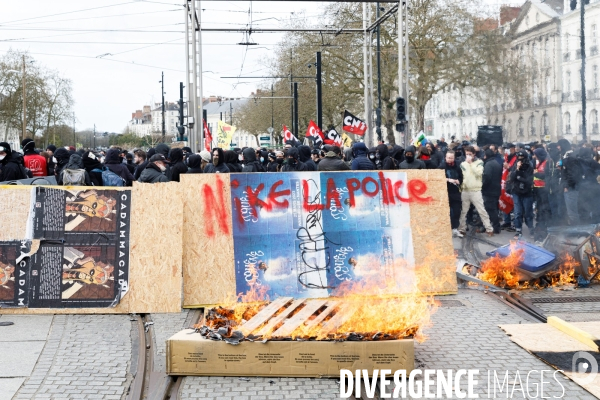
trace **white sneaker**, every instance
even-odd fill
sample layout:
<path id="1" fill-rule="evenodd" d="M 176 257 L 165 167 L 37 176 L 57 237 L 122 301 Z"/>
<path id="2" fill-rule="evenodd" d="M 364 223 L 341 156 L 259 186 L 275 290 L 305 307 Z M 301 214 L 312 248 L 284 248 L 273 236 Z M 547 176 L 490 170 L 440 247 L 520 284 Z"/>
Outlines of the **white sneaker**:
<path id="1" fill-rule="evenodd" d="M 463 238 L 464 237 L 463 234 L 458 231 L 458 229 L 453 229 L 452 231 L 453 237 Z"/>

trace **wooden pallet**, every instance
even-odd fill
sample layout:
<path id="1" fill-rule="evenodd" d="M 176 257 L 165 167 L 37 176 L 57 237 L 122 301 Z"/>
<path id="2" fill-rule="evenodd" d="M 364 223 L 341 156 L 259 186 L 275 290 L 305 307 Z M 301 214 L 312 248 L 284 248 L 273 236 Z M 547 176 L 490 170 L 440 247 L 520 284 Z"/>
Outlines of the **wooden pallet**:
<path id="1" fill-rule="evenodd" d="M 242 325 L 239 329 L 246 335 L 267 336 L 275 338 L 280 337 L 289 337 L 295 330 L 304 325 L 309 328 L 315 328 L 319 327 L 325 333 L 330 333 L 335 331 L 344 321 L 344 311 L 348 310 L 337 301 L 324 299 L 299 299 L 295 300 L 286 296 L 285 298 L 279 298 L 268 305 L 253 317 Z M 325 321 L 327 317 L 331 315 L 335 313 L 329 320 Z M 317 314 L 318 310 L 324 310 Z"/>

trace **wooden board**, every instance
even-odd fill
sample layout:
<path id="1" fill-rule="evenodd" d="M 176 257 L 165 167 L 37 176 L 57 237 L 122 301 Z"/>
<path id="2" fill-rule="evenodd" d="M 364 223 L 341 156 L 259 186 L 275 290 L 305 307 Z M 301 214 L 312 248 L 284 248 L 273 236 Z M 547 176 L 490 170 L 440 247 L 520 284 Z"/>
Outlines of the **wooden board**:
<path id="1" fill-rule="evenodd" d="M 410 202 L 410 216 L 416 271 L 420 291 L 432 294 L 448 294 L 457 293 L 457 283 L 455 271 L 455 260 L 450 221 L 450 211 L 444 170 L 410 170 L 406 171 L 409 181 L 417 179 L 426 183 L 427 191 L 423 196 L 431 196 L 434 200 L 428 203 Z"/>
<path id="2" fill-rule="evenodd" d="M 326 309 L 324 310 L 317 316 L 313 319 L 312 320 L 308 320 L 306 323 L 307 328 L 311 328 L 316 326 L 319 324 L 338 307 L 339 302 L 330 300 L 326 304 Z"/>
<path id="3" fill-rule="evenodd" d="M 281 308 L 285 306 L 294 299 L 290 297 L 282 297 L 272 302 L 260 311 L 252 318 L 240 327 L 240 329 L 245 335 L 249 334 L 266 322 Z"/>
<path id="4" fill-rule="evenodd" d="M 269 334 L 280 324 L 295 310 L 305 302 L 305 299 L 299 299 L 293 301 L 285 310 L 276 316 L 270 319 L 267 324 L 256 333 L 256 335 L 261 336 Z"/>
<path id="5" fill-rule="evenodd" d="M 132 191 L 132 206 L 130 239 L 130 290 L 127 296 L 129 300 L 129 312 L 142 313 L 180 312 L 182 304 L 182 288 L 183 284 L 182 265 L 182 241 L 183 209 L 182 192 L 180 184 L 176 182 L 153 184 L 143 184 L 135 182 Z"/>
<path id="6" fill-rule="evenodd" d="M 301 310 L 291 318 L 286 321 L 280 328 L 273 333 L 273 337 L 284 337 L 288 336 L 301 325 L 320 308 L 327 303 L 327 299 L 317 299 L 313 300 L 307 301 L 303 309 Z"/>
<path id="7" fill-rule="evenodd" d="M 29 216 L 32 204 L 32 194 L 34 189 L 32 186 L 14 185 L 9 186 L 0 186 L 0 215 L 2 215 L 2 227 L 0 230 L 0 241 L 21 240 L 26 238 L 27 228 L 26 222 Z"/>
<path id="8" fill-rule="evenodd" d="M 182 197 L 177 191 L 181 189 L 178 183 L 148 184 L 135 184 L 131 192 L 132 198 L 131 205 L 132 209 L 130 235 L 129 291 L 115 308 L 62 308 L 54 309 L 2 308 L 0 313 L 5 314 L 111 314 L 180 312 L 182 303 L 182 288 L 183 282 L 181 261 L 182 257 L 182 219 L 183 206 Z M 6 189 L 0 189 L 1 194 Z"/>
<path id="9" fill-rule="evenodd" d="M 235 284 L 234 253 L 233 244 L 229 174 L 183 174 L 181 178 L 181 193 L 183 200 L 183 238 L 184 306 L 215 304 L 234 301 L 236 295 Z M 207 218 L 216 209 L 209 207 L 214 204 L 207 204 L 205 197 L 210 191 L 219 205 L 224 205 L 226 233 L 215 223 L 213 219 Z M 216 181 L 216 175 L 221 180 L 220 185 Z"/>
<path id="10" fill-rule="evenodd" d="M 600 374 L 597 374 L 591 382 L 583 382 L 579 379 L 578 374 L 572 372 L 572 359 L 574 354 L 578 352 L 586 352 L 589 354 L 594 354 L 594 349 L 548 324 L 511 324 L 499 326 L 510 336 L 512 341 L 529 352 L 539 357 L 544 361 L 554 367 L 561 369 L 563 374 L 582 386 L 588 391 L 600 399 Z M 600 322 L 575 322 L 571 324 L 594 336 L 600 336 Z M 560 360 L 562 358 L 566 365 L 555 365 L 554 360 Z"/>
<path id="11" fill-rule="evenodd" d="M 350 305 L 346 303 L 341 305 L 335 315 L 329 320 L 324 323 L 321 328 L 321 332 L 325 334 L 331 333 L 337 331 L 339 327 L 343 324 L 349 315 L 346 313 L 351 309 Z"/>

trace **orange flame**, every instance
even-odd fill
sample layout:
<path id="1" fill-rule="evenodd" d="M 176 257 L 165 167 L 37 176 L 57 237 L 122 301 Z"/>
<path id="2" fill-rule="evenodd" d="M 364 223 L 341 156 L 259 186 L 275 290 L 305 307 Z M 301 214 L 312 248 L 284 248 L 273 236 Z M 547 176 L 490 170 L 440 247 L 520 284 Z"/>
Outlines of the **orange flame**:
<path id="1" fill-rule="evenodd" d="M 523 260 L 523 255 L 524 251 L 521 249 L 516 250 L 511 246 L 511 252 L 508 257 L 502 257 L 498 254 L 482 262 L 482 267 L 478 276 L 478 278 L 490 283 L 495 286 L 516 288 L 519 284 L 519 275 L 517 267 Z"/>
<path id="2" fill-rule="evenodd" d="M 295 330 L 286 333 L 286 337 L 294 339 L 341 340 L 362 338 L 362 340 L 385 340 L 412 337 L 421 342 L 427 339 L 422 330 L 431 325 L 431 315 L 436 311 L 437 306 L 431 293 L 434 288 L 447 293 L 452 292 L 456 289 L 455 254 L 441 255 L 433 248 L 421 250 L 428 252 L 420 266 L 412 267 L 402 260 L 394 260 L 383 274 L 372 273 L 379 270 L 376 260 L 363 260 L 354 272 L 362 277 L 357 281 L 347 281 L 337 287 L 324 305 L 307 318 Z M 265 306 L 266 290 L 256 284 L 257 270 L 251 266 L 253 277 L 248 292 L 238 295 L 238 300 L 251 303 L 241 303 L 229 302 L 227 316 L 231 321 L 230 325 L 236 330 L 245 330 L 241 327 Z M 262 338 L 275 338 L 274 333 L 286 322 L 303 310 L 309 298 L 292 312 L 288 311 L 289 304 L 279 310 L 267 321 L 257 328 L 252 333 L 260 332 L 271 321 L 279 317 L 280 321 L 262 332 Z M 220 327 L 214 323 L 222 323 L 221 318 L 215 318 L 213 323 L 207 319 L 207 325 L 213 328 Z M 403 293 L 397 293 L 400 281 Z"/>

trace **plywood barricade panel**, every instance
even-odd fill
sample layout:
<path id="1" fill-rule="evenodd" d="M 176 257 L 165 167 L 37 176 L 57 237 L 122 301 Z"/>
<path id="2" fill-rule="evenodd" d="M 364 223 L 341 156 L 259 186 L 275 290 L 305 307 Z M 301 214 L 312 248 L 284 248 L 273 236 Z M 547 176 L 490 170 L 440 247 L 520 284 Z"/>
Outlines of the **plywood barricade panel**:
<path id="1" fill-rule="evenodd" d="M 0 314 L 99 314 L 179 312 L 182 304 L 182 241 L 183 205 L 181 187 L 178 183 L 144 184 L 135 183 L 133 188 L 120 189 L 131 193 L 131 205 L 129 257 L 129 290 L 116 307 L 96 308 L 1 308 Z M 8 189 L 0 188 L 0 210 L 5 215 L 15 212 L 24 218 L 19 224 L 24 226 L 32 198 L 26 201 L 24 196 L 21 200 L 20 193 L 31 193 L 31 189 Z M 4 198 L 20 200 L 18 210 L 6 203 Z M 53 189 L 61 188 L 53 185 Z M 14 237 L 10 239 L 22 239 Z"/>
<path id="2" fill-rule="evenodd" d="M 204 304 L 214 304 L 235 298 L 235 279 L 232 228 L 230 174 L 190 174 L 181 176 L 183 204 L 183 246 L 184 306 L 190 306 Z M 216 226 L 207 226 L 207 221 L 215 221 L 208 218 L 209 213 L 216 212 L 215 201 L 225 205 L 225 215 L 218 215 L 225 229 L 220 229 Z"/>
<path id="3" fill-rule="evenodd" d="M 27 223 L 32 203 L 32 186 L 10 185 L 12 186 L 0 186 L 0 213 L 3 217 L 2 226 L 0 230 L 0 241 L 20 240 L 26 238 L 27 230 Z"/>
<path id="4" fill-rule="evenodd" d="M 305 211 L 300 210 L 305 197 L 304 177 L 312 181 L 319 180 L 319 173 L 284 173 L 280 174 L 233 174 L 183 175 L 181 183 L 184 187 L 184 229 L 183 234 L 184 308 L 232 301 L 238 292 L 243 293 L 236 284 L 236 276 L 245 262 L 239 255 L 249 255 L 245 247 L 241 250 L 234 246 L 234 233 L 240 230 L 235 224 L 241 223 L 242 217 L 251 217 L 252 199 L 243 192 L 240 199 L 240 188 L 252 187 L 254 191 L 261 188 L 256 207 L 259 213 L 254 219 L 264 218 L 264 212 L 272 212 L 266 193 L 286 193 L 273 200 L 284 204 L 289 199 L 289 205 L 279 207 L 284 209 L 280 217 L 270 218 L 280 231 L 286 220 L 285 213 L 295 207 L 295 217 Z M 385 177 L 406 179 L 394 190 L 397 205 L 389 207 L 388 218 L 393 221 L 388 227 L 394 228 L 394 221 L 408 221 L 412 244 L 408 251 L 414 262 L 414 272 L 420 291 L 431 294 L 456 293 L 457 289 L 446 183 L 444 172 L 440 170 L 411 171 L 385 171 Z M 271 234 L 262 226 L 255 226 L 246 222 L 251 244 L 261 246 L 265 240 L 275 243 L 272 247 L 290 248 L 296 246 L 299 238 L 295 233 L 291 237 L 289 232 Z M 369 185 L 366 191 L 372 191 L 376 181 L 380 182 L 382 178 L 377 171 L 329 172 L 327 180 L 331 177 L 342 191 L 341 200 L 345 208 L 349 203 L 347 188 L 340 186 L 357 176 Z M 374 236 L 359 238 L 364 243 L 390 233 L 372 231 Z M 321 176 L 320 192 L 326 195 L 325 179 Z M 399 218 L 392 214 L 399 212 L 411 215 Z M 373 198 L 386 196 L 381 193 L 369 196 Z M 239 211 L 234 210 L 234 201 L 238 201 Z M 264 271 L 274 266 L 264 264 Z M 298 256 L 287 261 L 298 262 Z M 278 186 L 278 179 L 286 182 Z M 360 223 L 355 230 L 362 231 Z M 274 257 L 264 256 L 272 262 Z M 390 189 L 387 196 L 392 196 Z M 379 218 L 376 212 L 374 218 Z"/>

